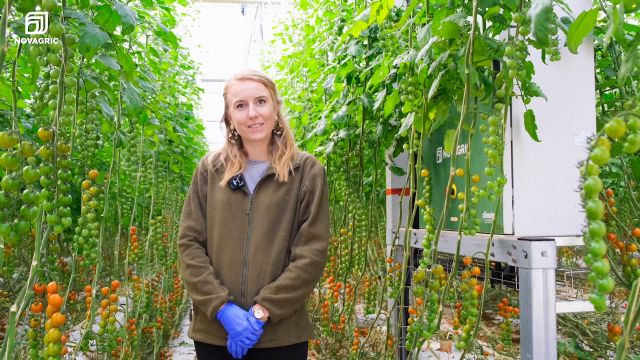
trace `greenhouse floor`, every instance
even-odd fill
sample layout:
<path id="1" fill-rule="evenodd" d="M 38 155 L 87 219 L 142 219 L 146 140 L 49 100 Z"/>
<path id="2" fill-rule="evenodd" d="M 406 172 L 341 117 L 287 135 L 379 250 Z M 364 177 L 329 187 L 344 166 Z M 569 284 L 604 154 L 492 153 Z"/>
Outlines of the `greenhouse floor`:
<path id="1" fill-rule="evenodd" d="M 195 359 L 195 351 L 192 340 L 187 335 L 190 323 L 189 318 L 186 314 L 181 324 L 180 335 L 170 341 L 169 346 L 171 350 L 173 360 L 191 360 Z M 435 341 L 430 344 L 431 350 L 425 349 L 420 353 L 419 360 L 451 360 L 460 359 L 462 352 L 455 350 L 451 342 L 441 343 Z M 313 353 L 310 353 L 309 359 L 320 360 L 315 357 Z M 499 359 L 491 354 L 487 359 Z"/>
<path id="2" fill-rule="evenodd" d="M 189 316 L 185 315 L 182 322 L 180 330 L 180 335 L 170 341 L 169 346 L 173 355 L 172 360 L 191 360 L 195 359 L 195 351 L 194 347 L 193 342 L 187 335 L 189 326 L 190 325 Z"/>

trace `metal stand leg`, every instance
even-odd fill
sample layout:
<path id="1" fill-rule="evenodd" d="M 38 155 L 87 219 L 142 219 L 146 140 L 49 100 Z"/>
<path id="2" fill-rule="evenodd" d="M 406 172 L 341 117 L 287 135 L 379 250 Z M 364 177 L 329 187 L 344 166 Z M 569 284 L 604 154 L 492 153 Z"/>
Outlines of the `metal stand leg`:
<path id="1" fill-rule="evenodd" d="M 394 319 L 398 333 L 396 334 L 398 339 L 396 359 L 401 360 L 406 360 L 408 355 L 405 345 L 405 343 L 407 336 L 408 316 L 407 307 L 402 303 L 398 303 L 394 310 Z M 403 270 L 407 272 L 405 284 L 404 284 L 401 289 L 404 293 L 404 301 L 408 303 L 410 283 L 410 270 L 407 268 Z M 396 246 L 395 262 L 402 264 L 405 250 L 411 253 L 413 249 L 406 249 L 402 246 Z M 389 299 L 391 303 L 396 299 Z"/>
<path id="2" fill-rule="evenodd" d="M 521 352 L 521 359 L 544 360 L 557 359 L 556 309 L 555 304 L 555 268 L 519 268 L 519 281 L 520 287 L 519 292 L 520 310 Z"/>

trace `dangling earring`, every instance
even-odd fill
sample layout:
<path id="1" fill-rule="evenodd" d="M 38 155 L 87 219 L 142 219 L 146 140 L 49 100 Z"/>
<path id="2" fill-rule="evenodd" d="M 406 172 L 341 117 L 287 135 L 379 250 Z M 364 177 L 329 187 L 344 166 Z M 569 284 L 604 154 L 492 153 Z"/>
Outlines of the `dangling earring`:
<path id="1" fill-rule="evenodd" d="M 275 136 L 281 137 L 282 136 L 284 131 L 282 127 L 281 126 L 279 121 L 276 121 L 276 124 L 272 132 Z"/>
<path id="2" fill-rule="evenodd" d="M 235 128 L 231 128 L 231 129 L 228 134 L 228 141 L 233 144 L 234 144 L 238 141 L 240 137 L 238 133 Z"/>

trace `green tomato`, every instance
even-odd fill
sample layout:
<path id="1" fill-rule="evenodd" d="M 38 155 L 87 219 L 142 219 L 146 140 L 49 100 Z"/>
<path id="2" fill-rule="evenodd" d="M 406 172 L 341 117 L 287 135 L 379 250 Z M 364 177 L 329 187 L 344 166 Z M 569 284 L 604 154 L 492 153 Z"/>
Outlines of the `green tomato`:
<path id="1" fill-rule="evenodd" d="M 609 150 L 602 146 L 597 146 L 591 153 L 590 157 L 589 159 L 594 163 L 597 165 L 602 166 L 606 164 L 609 160 L 610 158 L 610 154 Z"/>
<path id="2" fill-rule="evenodd" d="M 14 228 L 15 228 L 18 235 L 24 235 L 28 234 L 31 229 L 29 222 L 21 220 L 16 220 L 14 223 Z M 36 214 L 37 212 L 37 207 L 36 209 Z"/>
<path id="3" fill-rule="evenodd" d="M 66 34 L 65 37 L 65 41 L 67 46 L 70 47 L 74 47 L 78 42 L 78 37 L 73 34 Z"/>
<path id="4" fill-rule="evenodd" d="M 17 232 L 13 231 L 12 231 L 4 238 L 6 243 L 13 245 L 15 245 L 19 242 L 20 238 L 20 237 Z"/>
<path id="5" fill-rule="evenodd" d="M 31 207 L 25 204 L 20 209 L 20 213 L 21 217 L 29 221 L 32 221 L 36 219 L 38 214 L 38 208 L 36 207 Z"/>
<path id="6" fill-rule="evenodd" d="M 58 5 L 56 1 L 57 0 L 42 0 L 42 1 L 41 5 L 43 9 L 49 12 L 50 12 L 54 11 L 57 7 Z"/>
<path id="7" fill-rule="evenodd" d="M 43 209 L 47 212 L 51 212 L 55 207 L 55 203 L 50 201 L 47 201 L 43 202 Z"/>
<path id="8" fill-rule="evenodd" d="M 42 176 L 39 181 L 40 185 L 44 188 L 46 188 L 53 184 L 53 179 L 49 177 L 45 176 Z"/>
<path id="9" fill-rule="evenodd" d="M 626 122 L 621 118 L 617 117 L 612 119 L 605 125 L 604 130 L 607 135 L 612 138 L 617 139 L 623 137 L 627 129 Z"/>
<path id="10" fill-rule="evenodd" d="M 596 261 L 591 267 L 592 272 L 593 272 L 601 278 L 609 274 L 610 270 L 610 264 L 608 259 L 604 258 L 601 259 Z"/>
<path id="11" fill-rule="evenodd" d="M 76 80 L 74 77 L 70 76 L 66 76 L 64 80 L 66 86 L 70 88 L 74 88 L 76 84 Z M 80 125 L 79 123 L 78 125 Z"/>
<path id="12" fill-rule="evenodd" d="M 35 148 L 32 142 L 26 140 L 21 142 L 20 146 L 20 150 L 23 156 L 23 157 L 28 158 L 35 156 L 35 152 L 36 152 Z"/>
<path id="13" fill-rule="evenodd" d="M 599 146 L 605 147 L 607 150 L 611 150 L 611 143 L 608 138 L 604 137 L 601 137 L 597 139 L 597 141 L 596 145 Z"/>
<path id="14" fill-rule="evenodd" d="M 586 203 L 585 210 L 586 215 L 589 220 L 599 220 L 603 217 L 605 209 L 604 205 L 599 199 L 595 198 L 590 200 Z"/>
<path id="15" fill-rule="evenodd" d="M 49 53 L 47 57 L 48 62 L 52 65 L 58 67 L 60 66 L 62 62 L 61 57 L 54 53 Z M 43 0 L 45 1 L 47 0 Z"/>
<path id="16" fill-rule="evenodd" d="M 8 237 L 11 232 L 11 224 L 7 223 L 0 223 L 0 236 L 3 237 Z"/>
<path id="17" fill-rule="evenodd" d="M 509 57 L 513 57 L 516 53 L 516 48 L 511 45 L 507 45 L 505 49 L 505 55 Z"/>
<path id="18" fill-rule="evenodd" d="M 12 132 L 7 131 L 3 131 L 1 132 L 0 133 L 0 148 L 8 149 L 12 147 L 18 143 L 18 137 Z"/>
<path id="19" fill-rule="evenodd" d="M 18 177 L 17 178 L 17 173 L 10 173 L 12 174 L 5 175 L 0 182 L 0 187 L 5 191 L 11 193 L 17 192 L 20 186 L 20 181 Z"/>
<path id="20" fill-rule="evenodd" d="M 14 154 L 12 153 L 6 152 L 1 156 L 0 157 L 0 166 L 1 166 L 6 170 L 10 171 L 14 171 L 18 169 L 20 165 L 20 161 L 18 157 Z"/>
<path id="21" fill-rule="evenodd" d="M 12 200 L 10 196 L 6 193 L 4 191 L 0 191 L 0 209 L 6 208 L 8 207 L 12 204 Z"/>
<path id="22" fill-rule="evenodd" d="M 72 218 L 70 217 L 65 217 L 61 219 L 62 224 L 65 228 L 69 228 L 72 224 Z"/>
<path id="23" fill-rule="evenodd" d="M 64 25 L 63 25 L 59 22 L 52 22 L 49 26 L 49 34 L 55 37 L 60 37 L 64 34 L 65 30 Z"/>
<path id="24" fill-rule="evenodd" d="M 25 166 L 22 171 L 22 178 L 24 179 L 25 183 L 30 184 L 35 182 L 39 180 L 40 176 L 38 169 L 36 169 L 31 166 Z"/>
<path id="25" fill-rule="evenodd" d="M 426 274 L 424 270 L 422 269 L 418 269 L 414 272 L 413 276 L 413 280 L 418 283 L 421 282 L 425 279 Z"/>
<path id="26" fill-rule="evenodd" d="M 60 42 L 54 42 L 50 44 L 49 43 L 49 47 L 51 51 L 56 52 L 61 51 L 63 48 L 63 44 Z M 52 77 L 51 77 L 52 79 L 54 78 Z"/>
<path id="27" fill-rule="evenodd" d="M 35 204 L 39 202 L 40 198 L 40 194 L 37 192 L 29 188 L 28 188 L 23 191 L 23 192 L 21 196 L 22 200 L 27 204 Z"/>
<path id="28" fill-rule="evenodd" d="M 517 24 L 521 24 L 525 19 L 525 16 L 521 13 L 514 13 L 512 16 L 513 21 Z"/>
<path id="29" fill-rule="evenodd" d="M 605 293 L 609 293 L 612 292 L 615 287 L 615 280 L 610 276 L 608 275 L 603 278 L 597 280 L 596 284 L 596 288 L 597 288 L 599 292 Z"/>
<path id="30" fill-rule="evenodd" d="M 49 356 L 52 356 L 59 355 L 62 349 L 62 344 L 60 343 L 49 343 L 47 347 L 47 352 Z"/>
<path id="31" fill-rule="evenodd" d="M 60 220 L 59 216 L 58 215 L 54 213 L 55 214 L 49 214 L 46 216 L 46 220 L 49 225 L 53 226 L 58 224 Z"/>
<path id="32" fill-rule="evenodd" d="M 625 153 L 632 154 L 640 150 L 640 132 L 634 132 L 628 136 L 623 146 L 623 150 Z"/>
<path id="33" fill-rule="evenodd" d="M 39 57 L 42 53 L 39 47 L 37 46 L 31 45 L 29 49 L 29 53 L 31 57 L 35 59 Z"/>
<path id="34" fill-rule="evenodd" d="M 584 170 L 585 172 L 586 170 L 586 175 L 591 176 L 598 176 L 600 172 L 600 167 L 591 161 L 588 161 L 588 162 L 585 168 L 584 166 L 582 170 L 583 172 L 580 174 L 584 175 Z"/>
<path id="35" fill-rule="evenodd" d="M 595 258 L 600 258 L 604 257 L 607 253 L 607 246 L 605 242 L 601 240 L 592 240 L 588 245 L 588 250 L 589 254 L 593 256 Z"/>
<path id="36" fill-rule="evenodd" d="M 593 293 L 589 295 L 589 301 L 593 304 L 596 311 L 598 312 L 602 312 L 606 310 L 607 309 L 606 300 L 606 295 L 598 292 L 597 293 Z"/>
<path id="37" fill-rule="evenodd" d="M 22 0 L 18 2 L 17 1 L 16 7 L 19 11 L 26 14 L 26 13 L 34 11 L 36 6 L 36 1 L 34 0 Z"/>
<path id="38" fill-rule="evenodd" d="M 584 194 L 587 199 L 593 198 L 597 196 L 601 192 L 603 188 L 603 184 L 601 180 L 598 176 L 589 176 L 586 180 L 583 185 Z"/>

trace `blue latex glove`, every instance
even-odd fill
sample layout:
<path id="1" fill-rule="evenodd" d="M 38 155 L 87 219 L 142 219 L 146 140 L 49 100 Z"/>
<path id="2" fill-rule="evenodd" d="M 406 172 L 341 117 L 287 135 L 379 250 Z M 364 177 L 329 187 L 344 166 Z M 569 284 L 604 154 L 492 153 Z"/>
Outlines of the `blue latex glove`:
<path id="1" fill-rule="evenodd" d="M 231 302 L 227 302 L 216 316 L 228 333 L 228 338 L 227 347 L 229 352 L 234 358 L 239 359 L 245 356 L 247 351 L 255 345 L 261 336 L 263 331 L 263 323 L 255 318 L 252 313 L 245 311 Z"/>

